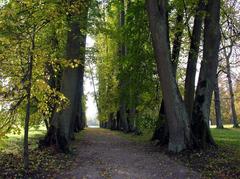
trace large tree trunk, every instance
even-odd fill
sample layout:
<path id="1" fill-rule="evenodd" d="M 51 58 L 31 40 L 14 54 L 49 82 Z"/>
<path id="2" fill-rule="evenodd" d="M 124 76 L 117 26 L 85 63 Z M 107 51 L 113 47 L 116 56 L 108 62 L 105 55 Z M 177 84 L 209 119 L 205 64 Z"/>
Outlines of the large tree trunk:
<path id="1" fill-rule="evenodd" d="M 211 135 L 209 125 L 210 107 L 211 99 L 215 84 L 218 64 L 218 56 L 220 40 L 220 27 L 219 23 L 220 15 L 220 0 L 211 0 L 213 1 L 208 1 L 205 20 L 204 37 L 204 41 L 203 60 L 202 60 L 200 72 L 194 105 L 193 114 L 191 124 L 193 134 L 194 132 L 195 142 L 195 147 L 200 148 L 205 148 L 209 145 L 216 145 Z"/>
<path id="2" fill-rule="evenodd" d="M 165 109 L 167 117 L 169 129 L 169 142 L 168 147 L 169 151 L 179 152 L 187 148 L 190 143 L 190 132 L 188 122 L 188 118 L 186 110 L 183 102 L 180 96 L 179 90 L 175 79 L 170 58 L 170 52 L 168 40 L 167 25 L 166 25 L 168 20 L 166 14 L 167 9 L 168 1 L 164 0 L 156 1 L 158 0 L 146 0 L 151 32 L 155 56 L 156 58 L 157 68 L 160 79 L 163 95 Z"/>
<path id="3" fill-rule="evenodd" d="M 175 31 L 173 43 L 172 53 L 171 58 L 174 77 L 177 78 L 177 69 L 179 61 L 179 57 L 182 41 L 182 36 L 184 28 L 183 27 L 183 7 L 182 9 L 181 7 L 177 9 L 177 13 Z M 152 140 L 159 140 L 159 144 L 164 145 L 168 143 L 168 139 L 169 135 L 168 132 L 169 132 L 166 118 L 166 114 L 164 108 L 164 100 L 162 100 L 161 103 L 158 120 L 157 119 L 156 125 L 152 138 Z M 169 25 L 166 21 L 168 38 L 169 40 Z M 168 44 L 170 50 L 170 43 L 168 39 Z M 166 16 L 168 16 L 168 12 L 166 12 Z"/>
<path id="4" fill-rule="evenodd" d="M 199 0 L 199 3 L 197 8 L 195 17 L 194 22 L 193 30 L 191 38 L 191 42 L 189 52 L 187 67 L 186 74 L 185 85 L 184 100 L 188 113 L 190 120 L 192 117 L 193 105 L 194 101 L 195 85 L 196 69 L 199 51 L 199 46 L 200 44 L 203 19 L 203 16 L 201 12 L 204 10 L 204 0 Z"/>
<path id="5" fill-rule="evenodd" d="M 66 108 L 60 112 L 55 112 L 53 120 L 51 121 L 51 125 L 48 131 L 44 141 L 45 145 L 49 145 L 56 144 L 57 148 L 64 152 L 68 152 L 69 148 L 69 144 L 70 140 L 74 138 L 74 128 L 76 131 L 82 129 L 83 125 L 78 123 L 83 122 L 82 118 L 83 118 L 82 104 L 83 86 L 84 59 L 85 51 L 85 45 L 86 35 L 82 32 L 86 27 L 88 5 L 84 4 L 80 4 L 82 12 L 71 12 L 67 18 L 70 30 L 67 35 L 66 58 L 69 63 L 74 63 L 74 60 L 77 60 L 80 65 L 77 67 L 73 68 L 70 66 L 68 66 L 63 69 L 61 83 L 60 91 L 67 97 L 69 102 Z M 77 5 L 76 1 L 71 1 L 69 5 Z M 77 126 L 75 129 L 75 124 Z"/>
<path id="6" fill-rule="evenodd" d="M 215 107 L 216 121 L 216 127 L 222 129 L 223 127 L 222 119 L 221 110 L 220 94 L 219 90 L 218 79 L 218 75 L 217 77 L 214 90 Z"/>
<path id="7" fill-rule="evenodd" d="M 235 99 L 233 89 L 231 74 L 230 59 L 232 52 L 232 47 L 230 47 L 230 51 L 227 55 L 226 49 L 224 49 L 224 54 L 226 59 L 227 69 L 227 76 L 229 88 L 230 97 L 231 109 L 232 119 L 233 127 L 239 127 L 237 117 L 235 105 Z"/>

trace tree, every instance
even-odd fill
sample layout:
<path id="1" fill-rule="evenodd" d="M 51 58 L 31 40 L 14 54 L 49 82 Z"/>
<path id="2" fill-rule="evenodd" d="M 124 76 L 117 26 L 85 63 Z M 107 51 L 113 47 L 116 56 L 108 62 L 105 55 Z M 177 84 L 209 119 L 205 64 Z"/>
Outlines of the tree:
<path id="1" fill-rule="evenodd" d="M 217 128 L 222 129 L 223 127 L 222 119 L 221 110 L 220 94 L 219 90 L 218 77 L 218 73 L 216 76 L 217 79 L 216 80 L 214 91 L 214 98 L 215 106 L 216 126 Z"/>
<path id="2" fill-rule="evenodd" d="M 226 48 L 224 48 L 224 56 L 226 60 L 226 65 L 227 77 L 229 89 L 230 99 L 230 106 L 232 118 L 230 119 L 232 119 L 233 127 L 239 127 L 238 124 L 237 116 L 236 112 L 235 103 L 235 99 L 233 89 L 232 79 L 231 75 L 230 58 L 232 54 L 233 47 L 231 46 L 233 46 L 231 43 L 230 48 L 230 49 L 228 53 L 227 52 Z"/>
<path id="3" fill-rule="evenodd" d="M 152 36 L 153 46 L 156 59 L 157 67 L 162 89 L 163 96 L 166 113 L 168 122 L 169 132 L 169 142 L 168 146 L 169 150 L 175 152 L 179 152 L 187 148 L 190 143 L 190 129 L 188 123 L 188 116 L 184 105 L 179 92 L 176 81 L 174 77 L 173 70 L 171 65 L 168 41 L 167 24 L 167 11 L 168 1 L 162 0 L 159 1 L 155 0 L 147 0 L 147 10 L 149 15 L 150 29 Z"/>
<path id="4" fill-rule="evenodd" d="M 52 120 L 51 125 L 44 140 L 45 145 L 50 145 L 54 144 L 61 150 L 65 152 L 69 152 L 69 144 L 70 140 L 74 139 L 74 130 L 77 131 L 81 130 L 85 125 L 83 119 L 83 109 L 82 105 L 83 89 L 83 80 L 85 57 L 85 46 L 86 36 L 85 32 L 87 27 L 87 19 L 89 4 L 89 2 L 70 1 L 67 5 L 69 8 L 67 12 L 68 13 L 67 20 L 70 30 L 67 34 L 66 51 L 66 57 L 67 63 L 63 70 L 61 79 L 60 90 L 68 100 L 68 106 L 60 112 L 56 110 Z"/>
<path id="5" fill-rule="evenodd" d="M 199 0 L 196 10 L 196 13 L 194 18 L 194 22 L 193 29 L 191 37 L 191 41 L 188 58 L 186 73 L 185 86 L 184 96 L 184 100 L 190 119 L 192 118 L 193 107 L 195 90 L 195 85 L 196 69 L 199 52 L 199 48 L 201 39 L 202 28 L 203 18 L 203 12 L 205 5 L 205 4 L 203 0 Z"/>
<path id="6" fill-rule="evenodd" d="M 214 88 L 216 79 L 216 75 L 218 64 L 218 54 L 220 42 L 220 26 L 219 22 L 220 18 L 220 0 L 214 0 L 208 2 L 206 9 L 207 14 L 205 18 L 204 25 L 205 25 L 204 30 L 204 38 L 203 55 L 203 59 L 201 63 L 201 67 L 200 72 L 194 105 L 192 119 L 191 124 L 192 130 L 194 134 L 195 140 L 195 145 L 199 148 L 205 148 L 209 145 L 216 145 L 211 135 L 209 127 L 210 104 L 212 95 Z"/>

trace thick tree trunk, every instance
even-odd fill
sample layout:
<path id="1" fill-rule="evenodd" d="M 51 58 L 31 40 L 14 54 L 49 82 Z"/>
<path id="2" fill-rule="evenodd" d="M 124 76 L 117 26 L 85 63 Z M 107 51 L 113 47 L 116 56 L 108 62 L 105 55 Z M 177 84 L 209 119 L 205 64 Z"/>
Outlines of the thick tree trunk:
<path id="1" fill-rule="evenodd" d="M 204 37 L 204 42 L 203 59 L 201 65 L 200 73 L 198 83 L 194 105 L 193 114 L 191 123 L 192 127 L 192 132 L 194 133 L 195 141 L 195 147 L 200 148 L 205 148 L 209 145 L 216 145 L 211 135 L 209 125 L 210 106 L 212 94 L 215 86 L 216 76 L 218 64 L 218 56 L 220 40 L 220 27 L 219 23 L 220 15 L 220 0 L 211 0 L 213 1 L 208 1 L 205 20 Z"/>
<path id="2" fill-rule="evenodd" d="M 173 41 L 172 55 L 171 58 L 174 77 L 177 78 L 177 69 L 179 61 L 179 57 L 182 41 L 182 36 L 184 28 L 183 27 L 183 8 L 178 8 L 177 13 L 176 23 L 175 30 L 176 31 L 174 37 L 175 37 Z M 160 111 L 159 112 L 159 116 L 156 125 L 152 138 L 152 140 L 159 140 L 159 143 L 162 145 L 167 144 L 169 135 L 168 132 L 169 132 L 167 123 L 166 114 L 164 108 L 164 100 L 162 100 L 161 103 Z M 169 25 L 167 21 L 166 23 L 167 27 L 167 31 L 168 37 L 169 39 Z M 170 50 L 170 43 L 168 39 L 168 44 Z M 168 12 L 166 12 L 167 17 L 168 16 Z"/>
<path id="3" fill-rule="evenodd" d="M 228 55 L 225 48 L 224 50 L 224 54 L 226 59 L 227 69 L 227 76 L 229 88 L 230 97 L 231 109 L 232 119 L 233 127 L 239 127 L 238 121 L 237 118 L 236 110 L 235 105 L 235 99 L 233 89 L 231 74 L 230 59 L 232 52 L 232 46 L 230 51 Z"/>
<path id="4" fill-rule="evenodd" d="M 218 77 L 217 77 L 214 90 L 215 107 L 216 121 L 216 127 L 222 129 L 223 127 L 222 119 L 221 110 L 221 106 L 220 95 L 218 81 Z"/>
<path id="5" fill-rule="evenodd" d="M 169 151 L 179 152 L 187 148 L 190 143 L 190 132 L 188 123 L 188 118 L 186 110 L 183 102 L 180 96 L 179 90 L 175 79 L 170 58 L 167 28 L 167 22 L 168 20 L 166 14 L 167 9 L 168 1 L 164 0 L 156 1 L 158 0 L 146 0 L 151 32 L 155 56 L 156 58 L 157 68 L 160 79 L 163 95 L 165 109 L 168 121 L 169 131 L 169 142 L 168 147 Z"/>
<path id="6" fill-rule="evenodd" d="M 199 3 L 197 8 L 195 17 L 194 22 L 193 30 L 191 38 L 191 42 L 189 52 L 187 67 L 186 74 L 185 85 L 184 100 L 188 113 L 190 119 L 192 119 L 193 104 L 194 102 L 195 85 L 196 69 L 199 51 L 199 46 L 200 44 L 203 19 L 203 16 L 201 12 L 203 11 L 205 6 L 204 4 L 204 0 L 199 0 Z"/>
<path id="7" fill-rule="evenodd" d="M 69 143 L 71 139 L 74 139 L 74 130 L 77 131 L 83 128 L 85 124 L 83 120 L 82 100 L 83 90 L 83 79 L 84 67 L 85 45 L 86 35 L 82 32 L 86 27 L 88 7 L 86 4 L 81 4 L 82 12 L 71 12 L 68 16 L 68 21 L 70 29 L 67 36 L 66 54 L 66 58 L 69 63 L 76 63 L 73 61 L 77 60 L 80 65 L 77 67 L 73 68 L 70 66 L 64 67 L 62 74 L 60 91 L 65 95 L 69 102 L 68 106 L 64 110 L 60 112 L 55 113 L 49 129 L 46 136 L 44 141 L 45 145 L 49 145 L 56 144 L 57 148 L 64 152 L 69 152 Z M 71 1 L 69 5 L 75 4 L 76 6 L 75 1 Z M 77 126 L 75 129 L 75 124 Z"/>

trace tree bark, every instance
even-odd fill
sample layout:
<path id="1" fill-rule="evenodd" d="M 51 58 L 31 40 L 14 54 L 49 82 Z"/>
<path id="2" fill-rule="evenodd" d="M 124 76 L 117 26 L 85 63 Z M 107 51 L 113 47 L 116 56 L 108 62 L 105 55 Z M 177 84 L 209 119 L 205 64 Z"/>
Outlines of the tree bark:
<path id="1" fill-rule="evenodd" d="M 200 73 L 196 93 L 194 104 L 192 120 L 191 122 L 192 132 L 194 132 L 195 141 L 195 148 L 201 148 L 205 149 L 208 145 L 215 145 L 215 143 L 210 132 L 209 124 L 210 108 L 211 99 L 215 84 L 218 64 L 218 56 L 220 40 L 220 27 L 219 23 L 220 15 L 220 0 L 213 0 L 208 2 L 206 12 L 207 14 L 205 18 L 204 39 L 203 59 L 201 65 Z"/>
<path id="2" fill-rule="evenodd" d="M 60 91 L 68 98 L 69 102 L 68 106 L 60 112 L 55 112 L 51 125 L 48 131 L 44 141 L 45 145 L 50 145 L 55 144 L 57 148 L 64 152 L 69 152 L 69 143 L 71 139 L 74 139 L 74 130 L 77 131 L 81 130 L 85 124 L 83 118 L 84 113 L 82 109 L 83 83 L 85 48 L 86 35 L 82 31 L 86 28 L 88 7 L 88 3 L 81 3 L 81 12 L 71 12 L 67 17 L 68 24 L 70 28 L 70 30 L 67 35 L 66 58 L 69 63 L 73 63 L 77 60 L 79 64 L 78 67 L 74 67 L 68 66 L 64 68 L 62 74 Z M 75 5 L 74 3 L 78 1 L 71 1 L 68 5 Z"/>
<path id="3" fill-rule="evenodd" d="M 191 42 L 189 52 L 187 67 L 186 73 L 185 86 L 184 99 L 185 105 L 187 109 L 189 117 L 189 119 L 192 119 L 192 115 L 194 99 L 195 87 L 196 69 L 199 51 L 199 47 L 201 38 L 201 32 L 203 21 L 203 16 L 201 12 L 203 11 L 205 6 L 204 4 L 204 0 L 199 0 L 198 6 L 196 10 L 196 14 L 195 16 L 193 30 L 191 38 Z"/>
<path id="4" fill-rule="evenodd" d="M 214 90 L 215 107 L 216 121 L 216 127 L 222 129 L 223 127 L 222 119 L 221 110 L 221 106 L 220 95 L 218 81 L 218 77 L 217 75 L 216 79 L 217 77 Z"/>
<path id="5" fill-rule="evenodd" d="M 162 89 L 165 108 L 168 121 L 169 131 L 169 140 L 168 147 L 169 151 L 175 152 L 179 152 L 187 148 L 190 143 L 190 132 L 188 123 L 188 118 L 186 110 L 183 102 L 180 96 L 180 94 L 174 75 L 170 58 L 170 52 L 168 40 L 167 25 L 166 25 L 168 20 L 166 14 L 167 9 L 168 1 L 164 0 L 159 0 L 159 2 L 156 0 L 146 0 L 147 8 L 149 19 L 150 25 L 150 29 L 152 36 L 153 46 L 157 65 L 158 75 L 159 75 Z"/>
<path id="6" fill-rule="evenodd" d="M 230 59 L 232 52 L 232 47 L 230 47 L 230 51 L 227 55 L 226 49 L 224 49 L 224 54 L 226 59 L 227 69 L 227 76 L 229 89 L 231 108 L 232 119 L 233 127 L 239 127 L 238 121 L 237 118 L 236 110 L 235 105 L 235 99 L 233 89 L 231 74 Z"/>
<path id="7" fill-rule="evenodd" d="M 173 71 L 175 79 L 177 78 L 177 69 L 179 61 L 179 57 L 182 41 L 182 36 L 184 28 L 183 27 L 183 8 L 178 8 L 177 11 L 176 23 L 175 30 L 174 38 L 173 43 L 172 54 L 171 58 Z M 168 132 L 169 132 L 167 123 L 166 114 L 164 108 L 164 100 L 162 100 L 161 103 L 159 114 L 159 115 L 154 132 L 152 138 L 152 140 L 159 140 L 159 144 L 164 145 L 168 143 L 168 139 L 169 135 Z M 168 38 L 168 44 L 170 50 L 169 31 L 169 25 L 166 21 Z M 168 16 L 168 12 L 166 12 L 166 16 Z"/>

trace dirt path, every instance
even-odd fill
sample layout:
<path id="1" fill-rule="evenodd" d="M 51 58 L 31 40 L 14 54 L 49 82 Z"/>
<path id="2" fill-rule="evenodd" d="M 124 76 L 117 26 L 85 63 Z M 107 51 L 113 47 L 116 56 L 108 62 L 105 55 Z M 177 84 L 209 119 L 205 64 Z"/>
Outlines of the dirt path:
<path id="1" fill-rule="evenodd" d="M 162 178 L 177 179 L 193 178 L 195 179 L 200 178 L 199 174 L 188 169 L 180 164 L 175 162 L 170 159 L 165 155 L 159 152 L 153 150 L 153 148 L 145 145 L 136 143 L 123 138 L 114 133 L 109 130 L 99 129 L 87 129 L 84 132 L 84 136 L 77 148 L 78 155 L 76 157 L 76 168 L 71 170 L 67 169 L 65 174 L 61 176 L 57 177 L 58 178 L 100 179 L 105 179 L 103 178 L 112 179 L 158 179 Z"/>

